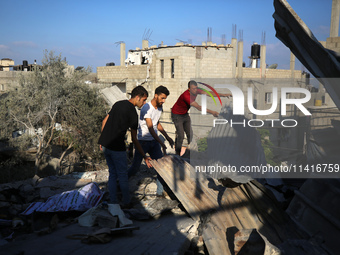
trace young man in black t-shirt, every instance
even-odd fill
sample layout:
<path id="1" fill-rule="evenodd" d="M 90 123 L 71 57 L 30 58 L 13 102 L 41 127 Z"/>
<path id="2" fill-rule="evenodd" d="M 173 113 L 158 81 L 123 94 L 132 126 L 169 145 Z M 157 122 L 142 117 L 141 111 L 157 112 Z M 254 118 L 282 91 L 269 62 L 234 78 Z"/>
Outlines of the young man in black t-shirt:
<path id="1" fill-rule="evenodd" d="M 122 207 L 128 207 L 130 203 L 130 199 L 128 182 L 127 163 L 127 159 L 125 143 L 125 136 L 126 132 L 130 127 L 132 140 L 136 148 L 141 154 L 145 160 L 146 164 L 151 167 L 150 162 L 151 158 L 146 156 L 142 148 L 137 139 L 138 117 L 135 107 L 141 108 L 145 104 L 148 94 L 145 88 L 141 86 L 138 86 L 131 91 L 131 100 L 124 100 L 116 102 L 109 113 L 104 119 L 102 123 L 102 132 L 98 142 L 104 153 L 109 169 L 109 178 L 108 182 L 109 186 L 110 203 L 118 204 L 117 195 L 117 178 L 119 181 L 120 188 L 122 192 Z"/>

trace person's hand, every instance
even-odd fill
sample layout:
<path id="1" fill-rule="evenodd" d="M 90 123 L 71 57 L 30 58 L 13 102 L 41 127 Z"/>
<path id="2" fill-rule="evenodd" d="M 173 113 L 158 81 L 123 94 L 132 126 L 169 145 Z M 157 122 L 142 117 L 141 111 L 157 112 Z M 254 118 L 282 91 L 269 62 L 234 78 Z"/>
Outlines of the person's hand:
<path id="1" fill-rule="evenodd" d="M 100 146 L 99 146 L 101 151 L 103 151 L 102 146 L 101 144 Z"/>
<path id="2" fill-rule="evenodd" d="M 219 113 L 215 111 L 213 111 L 212 114 L 214 117 L 218 117 L 219 115 Z"/>
<path id="3" fill-rule="evenodd" d="M 146 165 L 147 163 L 148 168 L 152 168 L 152 166 L 150 162 L 151 161 L 152 161 L 151 157 L 147 156 L 148 157 L 144 158 Z"/>
<path id="4" fill-rule="evenodd" d="M 168 141 L 171 147 L 172 149 L 174 145 L 174 143 L 173 138 L 172 140 L 169 136 L 169 138 Z"/>

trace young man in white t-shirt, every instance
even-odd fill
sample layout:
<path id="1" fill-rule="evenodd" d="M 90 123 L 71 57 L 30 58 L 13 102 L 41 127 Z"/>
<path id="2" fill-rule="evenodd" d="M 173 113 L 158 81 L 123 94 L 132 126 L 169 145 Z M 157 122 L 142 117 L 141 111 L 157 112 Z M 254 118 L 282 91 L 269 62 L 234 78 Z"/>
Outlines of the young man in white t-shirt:
<path id="1" fill-rule="evenodd" d="M 152 159 L 158 159 L 163 157 L 163 153 L 166 154 L 166 146 L 158 136 L 158 131 L 163 134 L 173 148 L 174 142 L 168 135 L 162 126 L 159 122 L 160 117 L 163 110 L 162 106 L 166 99 L 169 94 L 170 94 L 167 88 L 163 86 L 156 87 L 154 98 L 148 103 L 143 106 L 140 113 L 138 132 L 138 140 L 142 147 L 144 152 L 149 154 Z M 129 177 L 137 173 L 140 167 L 143 158 L 141 154 L 136 150 L 132 164 L 128 171 Z M 160 182 L 158 176 L 157 183 L 157 196 L 161 196 L 163 193 L 163 187 Z"/>

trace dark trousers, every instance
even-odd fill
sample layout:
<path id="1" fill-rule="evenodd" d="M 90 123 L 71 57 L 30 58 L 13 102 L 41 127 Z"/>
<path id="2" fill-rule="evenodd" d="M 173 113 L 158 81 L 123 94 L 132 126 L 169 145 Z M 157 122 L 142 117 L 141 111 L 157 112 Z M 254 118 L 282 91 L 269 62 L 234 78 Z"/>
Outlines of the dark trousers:
<path id="1" fill-rule="evenodd" d="M 172 120 L 175 126 L 176 130 L 175 151 L 179 154 L 181 150 L 184 138 L 184 133 L 185 133 L 188 140 L 188 144 L 190 144 L 192 137 L 193 131 L 191 125 L 191 121 L 190 117 L 188 113 L 182 115 L 178 114 L 175 114 L 171 113 Z"/>

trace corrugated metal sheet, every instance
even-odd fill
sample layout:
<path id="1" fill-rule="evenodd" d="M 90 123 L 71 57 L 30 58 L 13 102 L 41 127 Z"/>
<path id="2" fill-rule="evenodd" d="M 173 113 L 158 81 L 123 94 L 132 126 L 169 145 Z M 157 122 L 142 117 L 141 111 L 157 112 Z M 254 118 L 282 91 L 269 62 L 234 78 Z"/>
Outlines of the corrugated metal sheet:
<path id="1" fill-rule="evenodd" d="M 206 217 L 206 223 L 203 229 L 203 238 L 210 254 L 231 254 L 227 237 L 228 231 L 235 228 L 239 230 L 246 229 L 257 229 L 259 233 L 266 237 L 271 244 L 278 245 L 288 239 L 300 239 L 307 236 L 301 233 L 285 212 L 278 206 L 274 197 L 260 184 L 256 181 L 252 181 L 246 184 L 242 184 L 233 188 L 228 188 L 221 185 L 214 178 L 206 178 L 196 173 L 194 168 L 180 157 L 172 155 L 168 155 L 160 159 L 151 161 L 153 166 L 176 196 L 190 215 L 195 221 Z"/>

